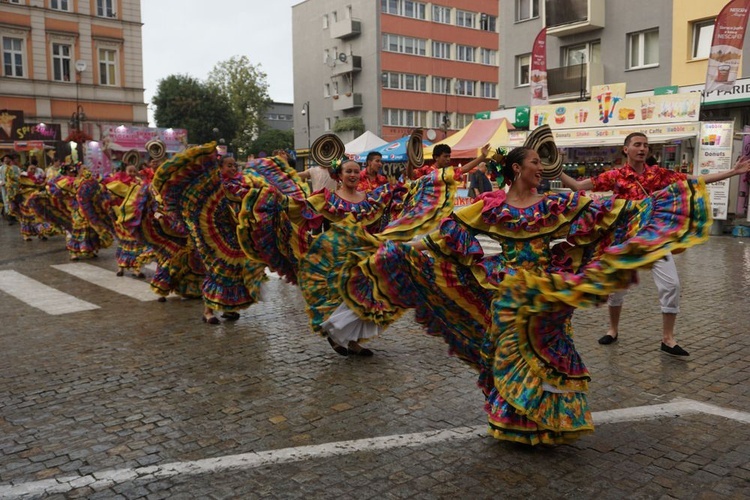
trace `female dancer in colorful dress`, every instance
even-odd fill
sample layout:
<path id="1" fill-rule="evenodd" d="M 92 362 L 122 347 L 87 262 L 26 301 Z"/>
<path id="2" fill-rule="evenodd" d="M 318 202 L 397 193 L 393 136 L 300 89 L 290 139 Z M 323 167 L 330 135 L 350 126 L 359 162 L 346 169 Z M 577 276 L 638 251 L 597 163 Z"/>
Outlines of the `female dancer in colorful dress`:
<path id="1" fill-rule="evenodd" d="M 538 195 L 535 189 L 542 177 L 543 167 L 536 150 L 518 147 L 509 154 L 502 172 L 511 185 L 506 197 L 504 190 L 482 195 L 479 201 L 443 220 L 438 231 L 416 244 L 398 244 L 348 227 L 347 245 L 361 249 L 364 258 L 335 262 L 336 273 L 328 274 L 329 286 L 360 320 L 386 325 L 401 309 L 416 308 L 416 318 L 430 334 L 444 337 L 452 353 L 479 371 L 479 383 L 485 397 L 490 433 L 496 438 L 534 445 L 567 443 L 594 429 L 586 398 L 589 374 L 573 344 L 571 318 L 574 308 L 603 303 L 611 291 L 626 288 L 636 277 L 636 268 L 646 267 L 669 252 L 679 251 L 707 239 L 710 222 L 705 185 L 697 180 L 675 184 L 639 203 L 612 199 L 597 203 L 577 193 Z M 486 257 L 475 235 L 485 234 L 502 245 L 502 253 Z M 364 246 L 378 242 L 368 253 Z"/>
<path id="2" fill-rule="evenodd" d="M 21 172 L 20 177 L 8 176 L 12 180 L 8 184 L 8 191 L 12 210 L 19 220 L 21 234 L 25 241 L 31 241 L 34 236 L 42 240 L 46 240 L 50 237 L 58 233 L 58 229 L 49 222 L 39 218 L 34 212 L 28 202 L 34 194 L 45 189 L 45 179 L 43 171 L 37 167 L 35 162 L 28 166 L 26 171 Z"/>

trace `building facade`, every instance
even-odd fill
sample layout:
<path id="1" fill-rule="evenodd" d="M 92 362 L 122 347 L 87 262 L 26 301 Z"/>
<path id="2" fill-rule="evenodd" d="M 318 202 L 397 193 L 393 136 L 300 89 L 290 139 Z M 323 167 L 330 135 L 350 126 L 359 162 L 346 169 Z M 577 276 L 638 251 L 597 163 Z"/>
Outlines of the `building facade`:
<path id="1" fill-rule="evenodd" d="M 293 7 L 293 45 L 295 145 L 301 149 L 324 133 L 334 131 L 337 120 L 345 118 L 360 118 L 364 127 L 388 141 L 407 135 L 416 128 L 426 128 L 428 138 L 440 139 L 470 122 L 476 113 L 497 109 L 499 92 L 499 57 L 500 39 L 498 18 L 500 2 L 496 0 L 461 0 L 430 2 L 407 0 L 307 0 Z M 345 141 L 354 136 L 337 130 Z"/>
<path id="2" fill-rule="evenodd" d="M 285 131 L 288 130 L 292 130 L 294 125 L 293 120 L 294 107 L 292 103 L 271 102 L 264 115 L 265 125 L 272 129 Z"/>
<path id="3" fill-rule="evenodd" d="M 0 4 L 0 41 L 3 53 L 3 63 L 0 74 L 0 110 L 6 121 L 22 119 L 25 125 L 12 131 L 12 136 L 0 131 L 0 147 L 24 150 L 23 138 L 42 139 L 47 149 L 53 141 L 55 149 L 64 150 L 62 143 L 66 138 L 88 136 L 96 140 L 101 132 L 97 124 L 109 123 L 140 126 L 147 126 L 147 109 L 144 100 L 140 0 L 3 0 Z M 40 133 L 52 129 L 59 131 L 52 141 L 52 135 Z M 35 133 L 26 137 L 23 133 L 31 130 Z"/>

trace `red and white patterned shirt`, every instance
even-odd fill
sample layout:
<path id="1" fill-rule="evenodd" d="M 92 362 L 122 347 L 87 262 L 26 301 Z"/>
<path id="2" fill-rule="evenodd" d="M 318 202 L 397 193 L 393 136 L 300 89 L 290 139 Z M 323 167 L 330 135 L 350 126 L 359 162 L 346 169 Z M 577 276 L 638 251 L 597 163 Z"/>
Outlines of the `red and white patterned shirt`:
<path id="1" fill-rule="evenodd" d="M 629 200 L 641 200 L 655 191 L 662 189 L 670 184 L 687 179 L 687 175 L 657 166 L 644 165 L 643 173 L 639 175 L 629 164 L 625 164 L 623 167 L 606 171 L 593 178 L 594 191 L 612 191 L 617 197 Z"/>

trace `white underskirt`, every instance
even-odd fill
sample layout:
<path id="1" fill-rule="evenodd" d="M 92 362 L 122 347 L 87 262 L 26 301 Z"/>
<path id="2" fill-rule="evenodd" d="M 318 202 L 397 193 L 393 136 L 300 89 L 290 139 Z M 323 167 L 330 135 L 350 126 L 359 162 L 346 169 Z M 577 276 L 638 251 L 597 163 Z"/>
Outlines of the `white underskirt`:
<path id="1" fill-rule="evenodd" d="M 342 346 L 347 346 L 350 341 L 360 342 L 360 340 L 373 338 L 379 335 L 383 329 L 375 323 L 362 320 L 350 309 L 342 302 L 336 309 L 321 325 L 321 326 L 329 335 L 333 341 Z"/>

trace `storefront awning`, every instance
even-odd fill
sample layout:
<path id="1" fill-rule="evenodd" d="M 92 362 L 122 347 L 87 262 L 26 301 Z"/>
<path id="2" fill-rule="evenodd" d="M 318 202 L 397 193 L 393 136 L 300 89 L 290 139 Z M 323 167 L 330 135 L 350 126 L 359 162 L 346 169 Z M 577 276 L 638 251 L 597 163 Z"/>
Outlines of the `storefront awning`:
<path id="1" fill-rule="evenodd" d="M 691 122 L 689 123 L 674 123 L 659 125 L 648 125 L 633 127 L 611 127 L 568 129 L 561 129 L 553 130 L 556 146 L 561 147 L 588 147 L 622 145 L 626 136 L 634 132 L 640 132 L 645 134 L 651 144 L 663 143 L 681 139 L 698 137 L 700 132 L 700 122 Z"/>

